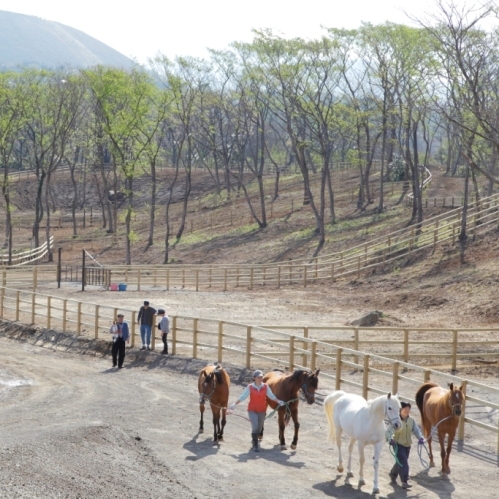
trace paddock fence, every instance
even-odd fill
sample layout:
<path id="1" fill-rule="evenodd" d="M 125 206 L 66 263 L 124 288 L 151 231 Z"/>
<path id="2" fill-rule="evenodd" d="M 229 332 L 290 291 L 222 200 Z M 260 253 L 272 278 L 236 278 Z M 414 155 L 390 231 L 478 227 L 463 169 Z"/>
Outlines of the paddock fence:
<path id="1" fill-rule="evenodd" d="M 184 316 L 172 316 L 170 339 L 172 346 L 172 354 L 213 361 L 238 363 L 250 368 L 257 366 L 267 368 L 280 367 L 290 370 L 297 368 L 321 369 L 321 377 L 334 381 L 336 390 L 350 385 L 361 391 L 366 400 L 370 394 L 385 394 L 389 388 L 381 389 L 379 379 L 385 379 L 393 393 L 400 393 L 406 399 L 412 401 L 418 386 L 431 379 L 441 384 L 447 381 L 462 384 L 465 400 L 458 430 L 458 440 L 465 440 L 465 424 L 473 426 L 495 435 L 497 442 L 496 451 L 499 455 L 499 389 L 479 382 L 378 354 L 340 346 L 337 338 L 331 339 L 329 333 L 321 340 L 310 335 L 311 330 L 316 335 L 316 328 L 294 329 L 295 335 L 281 330 L 235 322 Z M 96 339 L 109 337 L 109 327 L 119 311 L 125 314 L 131 329 L 131 345 L 135 345 L 137 338 L 136 311 L 42 294 L 23 290 L 0 287 L 0 317 L 5 320 L 31 324 Z M 351 371 L 362 372 L 362 383 L 352 380 Z M 359 337 L 357 343 L 365 348 L 370 341 Z M 411 357 L 410 340 L 404 348 L 407 358 Z M 155 330 L 152 339 L 153 351 L 158 339 Z M 404 330 L 404 336 L 412 331 L 419 332 L 421 330 Z M 497 330 L 490 329 L 488 333 L 497 335 Z M 459 340 L 459 331 L 451 334 Z M 333 327 L 339 331 L 346 331 L 340 327 Z M 459 355 L 452 349 L 452 357 Z M 413 342 L 424 348 L 425 344 Z"/>
<path id="2" fill-rule="evenodd" d="M 40 260 L 48 253 L 48 247 L 49 247 L 46 240 L 42 245 L 38 247 L 33 249 L 20 252 L 13 252 L 10 264 L 9 262 L 9 258 L 2 253 L 0 253 L 0 265 L 5 266 L 7 265 L 15 267 L 16 266 L 22 266 L 26 265 L 31 264 Z M 51 250 L 53 248 L 54 240 L 53 236 L 51 236 L 49 241 Z"/>

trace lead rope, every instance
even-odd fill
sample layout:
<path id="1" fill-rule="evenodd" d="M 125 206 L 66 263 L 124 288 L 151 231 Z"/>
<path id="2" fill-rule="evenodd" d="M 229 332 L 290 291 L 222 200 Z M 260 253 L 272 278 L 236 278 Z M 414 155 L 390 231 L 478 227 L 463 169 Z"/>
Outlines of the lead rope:
<path id="1" fill-rule="evenodd" d="M 426 448 L 426 444 L 430 438 L 433 438 L 433 436 L 439 425 L 443 422 L 450 418 L 454 417 L 454 415 L 450 415 L 440 420 L 436 425 L 432 427 L 430 434 L 423 444 L 424 445 L 418 445 L 418 456 L 420 460 L 421 465 L 426 469 L 430 467 L 428 462 L 423 458 L 422 453 L 422 448 L 424 447 L 429 458 L 429 451 L 427 447 Z"/>

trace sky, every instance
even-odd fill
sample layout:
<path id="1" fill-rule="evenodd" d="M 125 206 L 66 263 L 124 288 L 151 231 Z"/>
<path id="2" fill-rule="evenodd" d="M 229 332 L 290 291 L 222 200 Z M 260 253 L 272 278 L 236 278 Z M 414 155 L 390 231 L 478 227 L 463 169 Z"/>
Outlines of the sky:
<path id="1" fill-rule="evenodd" d="M 226 0 L 140 0 L 136 3 L 111 0 L 86 0 L 79 2 L 64 0 L 0 0 L 0 9 L 34 16 L 68 25 L 82 31 L 143 64 L 159 52 L 169 57 L 182 56 L 207 57 L 206 48 L 225 49 L 234 41 L 252 41 L 252 29 L 270 28 L 276 33 L 286 37 L 319 38 L 322 33 L 321 26 L 342 28 L 356 28 L 363 22 L 379 24 L 389 21 L 399 23 L 412 24 L 405 11 L 413 16 L 421 16 L 435 8 L 435 0 L 304 0 L 300 2 L 289 0 L 253 0 L 249 2 L 238 2 Z"/>

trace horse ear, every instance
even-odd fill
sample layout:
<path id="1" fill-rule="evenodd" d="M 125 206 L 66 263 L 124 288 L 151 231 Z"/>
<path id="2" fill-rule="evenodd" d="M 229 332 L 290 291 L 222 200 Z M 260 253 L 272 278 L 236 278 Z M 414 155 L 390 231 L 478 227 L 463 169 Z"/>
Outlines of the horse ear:
<path id="1" fill-rule="evenodd" d="M 315 374 L 315 376 L 318 376 L 320 372 L 320 369 L 316 369 Z"/>
<path id="2" fill-rule="evenodd" d="M 387 396 L 388 399 L 391 399 L 391 395 L 392 395 L 390 391 Z"/>
<path id="3" fill-rule="evenodd" d="M 454 386 L 452 382 L 448 384 L 450 391 L 453 391 Z"/>
<path id="4" fill-rule="evenodd" d="M 464 387 L 464 385 L 461 385 L 459 388 L 460 392 L 461 390 L 461 393 Z"/>

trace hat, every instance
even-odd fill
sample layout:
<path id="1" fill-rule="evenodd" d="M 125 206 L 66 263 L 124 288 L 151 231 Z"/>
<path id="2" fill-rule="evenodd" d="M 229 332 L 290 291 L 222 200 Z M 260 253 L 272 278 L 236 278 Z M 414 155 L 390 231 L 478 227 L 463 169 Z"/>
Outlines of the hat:
<path id="1" fill-rule="evenodd" d="M 149 301 L 144 301 L 143 304 L 145 305 L 149 305 Z"/>
<path id="2" fill-rule="evenodd" d="M 118 314 L 117 317 L 124 317 L 124 314 Z"/>
<path id="3" fill-rule="evenodd" d="M 165 310 L 163 309 L 158 309 L 157 314 L 165 314 Z"/>
<path id="4" fill-rule="evenodd" d="M 263 377 L 263 372 L 260 370 L 256 370 L 253 374 L 253 376 L 254 378 L 259 377 Z"/>
<path id="5" fill-rule="evenodd" d="M 410 403 L 408 402 L 401 402 L 401 408 L 403 409 L 407 407 L 411 408 L 412 407 Z"/>

